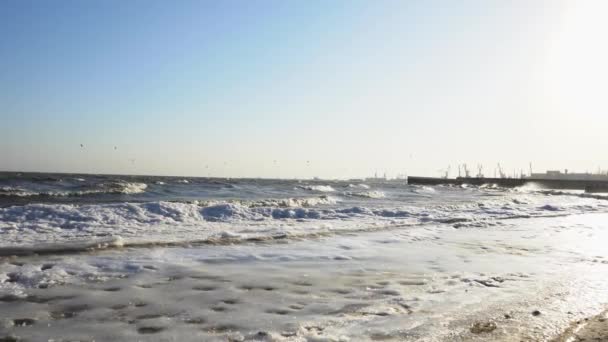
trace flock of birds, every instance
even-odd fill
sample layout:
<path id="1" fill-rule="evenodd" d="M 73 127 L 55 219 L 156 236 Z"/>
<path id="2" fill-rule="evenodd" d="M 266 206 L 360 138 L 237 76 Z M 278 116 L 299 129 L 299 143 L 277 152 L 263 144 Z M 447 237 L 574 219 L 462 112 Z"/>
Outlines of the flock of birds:
<path id="1" fill-rule="evenodd" d="M 135 163 L 136 159 L 132 158 L 128 160 L 132 163 Z M 85 148 L 85 145 L 81 143 L 80 144 L 80 148 L 83 149 Z M 276 159 L 272 161 L 275 165 L 279 162 Z M 223 164 L 225 166 L 227 166 L 228 162 L 224 161 Z M 306 163 L 308 165 L 310 164 L 310 160 L 307 160 Z M 116 150 L 119 148 L 116 146 L 114 146 L 114 150 Z M 205 165 L 205 169 L 207 169 L 210 167 L 207 165 Z"/>
<path id="2" fill-rule="evenodd" d="M 135 163 L 136 159 L 132 158 L 128 160 L 132 163 Z M 80 144 L 80 148 L 83 149 L 85 148 L 85 145 L 81 143 Z M 119 148 L 116 146 L 115 145 L 113 149 L 116 150 Z"/>

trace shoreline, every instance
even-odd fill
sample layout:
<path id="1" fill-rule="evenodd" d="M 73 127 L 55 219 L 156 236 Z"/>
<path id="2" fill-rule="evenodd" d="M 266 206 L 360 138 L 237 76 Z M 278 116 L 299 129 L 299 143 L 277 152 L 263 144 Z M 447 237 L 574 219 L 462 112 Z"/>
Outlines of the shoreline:
<path id="1" fill-rule="evenodd" d="M 569 327 L 553 340 L 550 342 L 566 342 L 589 341 L 608 341 L 608 309 L 599 314 L 588 318 L 585 318 L 581 320 L 573 321 Z"/>
<path id="2" fill-rule="evenodd" d="M 446 227 L 374 232 L 366 234 L 332 236 L 316 240 L 302 240 L 287 244 L 210 245 L 202 247 L 186 247 L 105 250 L 89 254 L 25 257 L 0 263 L 0 274 L 5 274 L 5 296 L 0 296 L 0 311 L 7 315 L 0 320 L 0 337 L 30 340 L 66 339 L 73 340 L 136 340 L 141 339 L 195 341 L 255 340 L 300 341 L 348 341 L 371 340 L 404 341 L 573 341 L 568 332 L 583 333 L 573 322 L 603 311 L 608 298 L 602 290 L 608 270 L 599 252 L 590 248 L 575 256 L 559 251 L 578 242 L 589 247 L 588 239 L 605 240 L 601 235 L 590 236 L 569 228 L 573 223 L 586 225 L 585 233 L 603 231 L 603 218 L 584 216 L 577 218 L 547 218 L 543 221 L 515 220 L 500 229 L 489 231 L 484 228 L 455 229 Z M 565 273 L 578 276 L 570 279 L 560 276 Z M 543 249 L 550 242 L 552 249 Z"/>

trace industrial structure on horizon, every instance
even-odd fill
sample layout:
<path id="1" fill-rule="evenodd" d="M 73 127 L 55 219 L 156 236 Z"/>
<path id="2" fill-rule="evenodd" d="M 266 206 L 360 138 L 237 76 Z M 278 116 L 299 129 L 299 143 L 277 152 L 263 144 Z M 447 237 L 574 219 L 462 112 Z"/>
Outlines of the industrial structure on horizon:
<path id="1" fill-rule="evenodd" d="M 568 169 L 565 169 L 563 173 L 559 170 L 549 170 L 544 173 L 531 173 L 528 179 L 540 179 L 563 180 L 574 180 L 597 181 L 608 181 L 608 173 L 572 173 L 568 172 Z"/>
<path id="2" fill-rule="evenodd" d="M 500 164 L 495 168 L 495 177 L 485 177 L 481 165 L 478 166 L 478 175 L 472 176 L 470 171 L 465 164 L 458 166 L 459 175 L 455 178 L 449 178 L 448 172 L 443 173 L 441 178 L 431 177 L 421 177 L 411 176 L 407 179 L 408 184 L 417 184 L 434 185 L 447 184 L 458 185 L 469 184 L 473 185 L 494 184 L 499 186 L 510 187 L 521 186 L 528 183 L 534 183 L 545 188 L 560 189 L 573 189 L 584 190 L 587 192 L 604 192 L 608 193 L 608 172 L 603 172 L 599 169 L 597 173 L 571 173 L 566 168 L 563 172 L 560 170 L 550 170 L 543 173 L 533 173 L 531 164 L 529 174 L 524 174 L 523 170 L 513 172 L 511 176 L 507 175 L 503 170 Z M 464 171 L 464 177 L 461 175 Z"/>

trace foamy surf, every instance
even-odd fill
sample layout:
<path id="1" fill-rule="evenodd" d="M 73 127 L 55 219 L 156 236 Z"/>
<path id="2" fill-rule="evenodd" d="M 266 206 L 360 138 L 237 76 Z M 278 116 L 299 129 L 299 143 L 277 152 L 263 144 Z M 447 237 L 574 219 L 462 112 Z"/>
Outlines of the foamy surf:
<path id="1" fill-rule="evenodd" d="M 106 250 L 77 255 L 11 258 L 0 265 L 0 309 L 3 314 L 3 333 L 29 340 L 51 339 L 80 340 L 89 335 L 103 340 L 176 339 L 183 341 L 212 340 L 342 341 L 361 340 L 427 341 L 480 340 L 550 340 L 574 319 L 579 319 L 602 309 L 598 303 L 608 299 L 603 288 L 607 255 L 601 243 L 594 247 L 593 240 L 604 240 L 606 233 L 602 226 L 605 214 L 581 218 L 553 218 L 523 219 L 496 230 L 478 228 L 459 230 L 437 227 L 431 232 L 425 227 L 413 227 L 406 231 L 392 230 L 293 241 L 285 244 L 207 245 L 203 247 Z M 576 248 L 580 243 L 590 247 L 584 252 Z M 233 234 L 226 232 L 223 238 L 235 238 Z"/>
<path id="2" fill-rule="evenodd" d="M 328 185 L 307 185 L 305 186 L 298 186 L 298 188 L 305 190 L 320 192 L 334 192 L 335 190 L 332 186 Z"/>
<path id="3" fill-rule="evenodd" d="M 39 245 L 41 250 L 53 250 L 47 246 L 55 242 L 59 247 L 74 243 L 94 246 L 98 236 L 121 236 L 127 244 L 134 245 L 199 242 L 213 242 L 219 232 L 228 232 L 242 237 L 233 241 L 273 240 L 278 236 L 289 239 L 324 234 L 333 234 L 419 225 L 444 224 L 457 228 L 498 226 L 505 219 L 563 216 L 594 212 L 602 212 L 608 209 L 608 203 L 597 199 L 579 198 L 573 203 L 568 196 L 551 196 L 552 204 L 547 203 L 545 197 L 525 197 L 525 201 L 520 199 L 499 200 L 493 198 L 475 202 L 449 205 L 382 207 L 345 206 L 329 197 L 319 197 L 277 200 L 216 202 L 159 202 L 92 204 L 32 204 L 0 208 L 0 248 L 16 251 L 21 247 L 29 252 Z"/>
<path id="4" fill-rule="evenodd" d="M 148 184 L 142 183 L 118 182 L 110 182 L 108 183 L 101 183 L 86 187 L 80 187 L 64 191 L 35 191 L 17 187 L 4 187 L 0 188 L 0 196 L 16 196 L 21 197 L 44 196 L 58 196 L 62 197 L 73 196 L 81 196 L 103 194 L 136 194 L 145 192 Z"/>
<path id="5" fill-rule="evenodd" d="M 111 248 L 117 248 L 124 247 L 125 243 L 123 239 L 119 236 L 113 236 L 105 238 L 97 238 L 75 241 L 70 241 L 47 243 L 39 243 L 31 245 L 23 244 L 14 247 L 8 246 L 0 246 L 0 256 L 14 256 L 29 255 L 52 254 L 57 254 L 70 253 L 99 250 Z"/>
<path id="6" fill-rule="evenodd" d="M 381 191 L 374 191 L 354 192 L 349 192 L 351 191 L 343 193 L 347 196 L 350 196 L 368 198 L 377 199 L 386 197 L 385 193 Z"/>

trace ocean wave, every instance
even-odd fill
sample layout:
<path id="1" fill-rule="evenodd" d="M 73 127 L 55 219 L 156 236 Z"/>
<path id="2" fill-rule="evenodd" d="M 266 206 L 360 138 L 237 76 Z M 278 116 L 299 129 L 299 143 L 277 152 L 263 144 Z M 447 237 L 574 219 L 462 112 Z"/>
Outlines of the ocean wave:
<path id="1" fill-rule="evenodd" d="M 495 183 L 485 183 L 481 185 L 480 184 L 479 189 L 499 189 L 500 187 Z"/>
<path id="2" fill-rule="evenodd" d="M 519 193 L 533 193 L 538 192 L 545 189 L 543 186 L 537 183 L 533 182 L 529 182 L 525 184 L 517 187 L 511 188 L 510 187 L 509 191 Z"/>
<path id="3" fill-rule="evenodd" d="M 239 236 L 238 239 L 273 239 L 278 236 L 289 237 L 297 235 L 316 234 L 320 232 L 331 234 L 341 230 L 379 229 L 386 227 L 426 224 L 444 224 L 462 227 L 492 226 L 492 222 L 503 219 L 544 217 L 608 211 L 608 203 L 592 198 L 573 198 L 569 196 L 545 196 L 534 194 L 508 193 L 503 197 L 485 197 L 478 194 L 474 201 L 440 202 L 436 201 L 420 203 L 374 201 L 352 200 L 324 195 L 297 198 L 252 200 L 166 201 L 64 204 L 32 203 L 0 208 L 0 247 L 16 253 L 22 245 L 27 251 L 35 247 L 55 251 L 47 245 L 87 241 L 87 245 L 74 245 L 73 250 L 85 248 L 93 249 L 116 245 L 106 243 L 104 239 L 115 236 L 124 237 L 125 245 L 148 242 L 198 241 L 227 238 L 216 235 L 222 232 Z M 373 191 L 355 193 L 369 193 Z"/>
<path id="4" fill-rule="evenodd" d="M 226 231 L 238 240 L 257 241 L 301 235 L 305 236 L 336 231 L 374 228 L 405 223 L 395 218 L 408 218 L 409 212 L 376 211 L 366 208 L 329 209 L 296 207 L 258 207 L 232 203 L 223 203 L 202 206 L 196 203 L 172 202 L 148 202 L 144 203 L 124 203 L 76 205 L 70 204 L 31 204 L 0 208 L 0 254 L 8 255 L 17 254 L 74 252 L 79 250 L 107 248 L 123 245 L 128 246 L 133 245 L 183 243 L 226 241 Z M 124 243 L 113 239 L 108 242 L 105 237 L 122 236 Z"/>
<path id="5" fill-rule="evenodd" d="M 101 192 L 109 193 L 126 194 L 135 194 L 145 192 L 147 185 L 146 183 L 132 182 L 124 182 L 121 181 L 117 182 L 103 183 L 99 185 Z"/>
<path id="6" fill-rule="evenodd" d="M 303 186 L 298 186 L 297 188 L 310 191 L 325 192 L 334 192 L 335 190 L 334 188 L 328 185 L 305 185 Z"/>
<path id="7" fill-rule="evenodd" d="M 10 187 L 6 186 L 7 187 L 0 187 L 0 196 L 9 196 L 26 197 L 31 196 L 38 195 L 38 193 L 34 193 L 21 188 L 14 187 Z"/>
<path id="8" fill-rule="evenodd" d="M 560 211 L 563 210 L 559 207 L 554 205 L 547 204 L 540 207 L 541 210 L 554 211 Z"/>
<path id="9" fill-rule="evenodd" d="M 76 241 L 71 241 L 48 243 L 39 243 L 30 245 L 8 246 L 0 246 L 0 256 L 24 255 L 43 254 L 55 254 L 79 252 L 123 247 L 125 243 L 123 238 L 119 236 L 113 236 L 105 238 L 89 238 Z"/>
<path id="10" fill-rule="evenodd" d="M 370 186 L 366 184 L 361 183 L 359 184 L 349 184 L 348 186 L 349 188 L 366 189 L 370 189 Z"/>
<path id="11" fill-rule="evenodd" d="M 136 194 L 145 192 L 147 185 L 146 183 L 116 181 L 118 182 L 113 182 L 101 183 L 90 186 L 85 186 L 73 189 L 62 191 L 32 191 L 17 187 L 4 187 L 0 188 L 0 196 L 35 197 L 33 196 L 48 197 L 58 197 L 81 196 L 100 194 Z"/>
<path id="12" fill-rule="evenodd" d="M 359 206 L 336 208 L 319 206 L 319 204 L 335 203 L 333 198 L 325 195 L 315 198 L 290 199 L 247 202 L 163 202 L 92 204 L 77 205 L 71 204 L 31 204 L 0 208 L 0 234 L 27 229 L 40 230 L 51 229 L 70 229 L 95 232 L 95 227 L 144 227 L 164 225 L 184 224 L 196 226 L 205 222 L 254 222 L 281 219 L 336 220 L 355 219 L 366 217 L 374 219 L 397 218 L 411 218 L 423 222 L 448 222 L 456 217 L 460 220 L 463 217 L 475 219 L 544 215 L 547 211 L 562 211 L 572 213 L 603 209 L 592 203 L 567 204 L 517 201 L 486 201 L 474 203 L 420 207 L 374 208 Z"/>
<path id="13" fill-rule="evenodd" d="M 336 197 L 326 195 L 322 195 L 317 197 L 303 197 L 279 199 L 272 199 L 274 198 L 255 200 L 238 199 L 220 200 L 198 200 L 187 202 L 185 203 L 191 203 L 196 204 L 202 207 L 218 205 L 219 204 L 235 204 L 250 208 L 259 207 L 277 207 L 282 208 L 305 207 L 312 207 L 324 205 L 332 205 L 337 203 L 341 200 Z M 176 203 L 180 201 L 172 201 Z"/>
<path id="14" fill-rule="evenodd" d="M 511 193 L 532 194 L 549 196 L 553 196 L 574 197 L 585 199 L 608 200 L 608 194 L 594 193 L 588 193 L 581 190 L 547 189 L 535 183 L 530 183 L 523 186 L 518 187 L 514 188 L 502 188 Z"/>
<path id="15" fill-rule="evenodd" d="M 436 191 L 433 187 L 427 186 L 417 186 L 412 190 L 414 193 L 423 194 L 432 194 L 436 193 Z"/>
<path id="16" fill-rule="evenodd" d="M 271 206 L 280 207 L 312 207 L 320 205 L 327 205 L 336 204 L 338 201 L 338 199 L 331 196 L 324 195 L 316 197 L 290 198 L 284 199 L 269 199 L 254 201 L 243 201 L 243 203 L 251 207 L 273 207 Z"/>
<path id="17" fill-rule="evenodd" d="M 344 195 L 349 196 L 367 198 L 373 199 L 377 199 L 386 197 L 385 193 L 381 191 L 368 191 L 364 192 L 345 192 Z"/>
<path id="18" fill-rule="evenodd" d="M 356 219 L 361 217 L 380 218 L 404 218 L 417 216 L 414 212 L 400 209 L 372 209 L 364 207 L 353 207 L 337 209 L 294 207 L 260 207 L 244 205 L 236 203 L 221 203 L 202 206 L 195 203 L 169 202 L 148 202 L 141 203 L 92 204 L 88 205 L 56 204 L 31 204 L 0 209 L 0 235 L 18 236 L 20 232 L 27 230 L 42 232 L 51 232 L 57 229 L 95 233 L 97 228 L 110 227 L 115 228 L 119 231 L 128 231 L 133 227 L 146 229 L 152 227 L 181 225 L 199 227 L 206 227 L 205 222 L 250 223 L 262 221 L 287 219 L 332 220 Z"/>
<path id="19" fill-rule="evenodd" d="M 537 193 L 549 196 L 568 196 L 581 198 L 585 198 L 601 200 L 608 200 L 608 194 L 589 193 L 583 192 L 578 192 L 562 190 L 541 190 L 543 189 L 537 191 Z"/>

